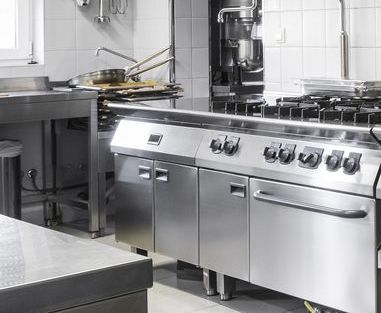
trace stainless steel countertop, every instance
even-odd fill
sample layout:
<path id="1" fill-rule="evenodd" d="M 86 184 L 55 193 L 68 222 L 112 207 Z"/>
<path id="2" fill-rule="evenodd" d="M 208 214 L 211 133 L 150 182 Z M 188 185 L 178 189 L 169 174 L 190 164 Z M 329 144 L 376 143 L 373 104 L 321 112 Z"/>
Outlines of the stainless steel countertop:
<path id="1" fill-rule="evenodd" d="M 97 92 L 92 91 L 88 91 L 76 90 L 70 91 L 68 88 L 68 91 L 60 90 L 62 91 L 49 90 L 33 91 L 11 92 L 5 92 L 0 95 L 0 104 L 18 104 L 31 103 L 42 102 L 65 101 L 79 100 L 96 99 L 97 97 Z"/>
<path id="2" fill-rule="evenodd" d="M 97 98 L 98 92 L 77 90 L 71 91 L 63 91 L 46 90 L 34 91 L 6 92 L 0 92 L 0 124 L 17 123 L 51 120 L 85 117 L 90 117 L 92 110 L 96 113 Z M 1 95 L 6 94 L 6 96 Z"/>
<path id="3" fill-rule="evenodd" d="M 152 286 L 152 263 L 150 259 L 92 241 L 79 239 L 75 237 L 23 222 L 0 215 L 0 312 L 15 313 L 23 312 L 27 313 L 48 312 L 71 307 L 143 290 Z"/>

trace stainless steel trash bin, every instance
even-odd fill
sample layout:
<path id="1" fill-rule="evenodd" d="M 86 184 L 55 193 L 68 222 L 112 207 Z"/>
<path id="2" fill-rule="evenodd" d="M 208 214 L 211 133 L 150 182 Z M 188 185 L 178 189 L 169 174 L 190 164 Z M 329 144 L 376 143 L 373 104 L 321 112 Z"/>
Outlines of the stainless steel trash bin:
<path id="1" fill-rule="evenodd" d="M 5 141 L 0 141 L 0 214 L 6 215 L 14 218 L 21 219 L 21 163 L 22 143 L 15 141 L 3 140 Z"/>

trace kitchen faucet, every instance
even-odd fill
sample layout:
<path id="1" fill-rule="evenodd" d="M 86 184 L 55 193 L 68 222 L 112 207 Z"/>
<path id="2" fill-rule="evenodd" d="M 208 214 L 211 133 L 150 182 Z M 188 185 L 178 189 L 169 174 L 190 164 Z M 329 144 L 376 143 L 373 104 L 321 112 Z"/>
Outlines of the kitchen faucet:
<path id="1" fill-rule="evenodd" d="M 138 61 L 137 60 L 133 58 L 120 53 L 110 49 L 103 47 L 98 47 L 95 51 L 95 56 L 99 56 L 100 51 L 102 51 L 102 50 L 109 53 L 120 57 L 136 64 Z"/>
<path id="2" fill-rule="evenodd" d="M 224 23 L 224 14 L 227 13 L 237 12 L 246 11 L 253 11 L 257 8 L 258 2 L 258 0 L 252 0 L 252 4 L 251 6 L 247 6 L 235 7 L 224 8 L 219 11 L 217 21 L 218 19 L 218 23 Z"/>

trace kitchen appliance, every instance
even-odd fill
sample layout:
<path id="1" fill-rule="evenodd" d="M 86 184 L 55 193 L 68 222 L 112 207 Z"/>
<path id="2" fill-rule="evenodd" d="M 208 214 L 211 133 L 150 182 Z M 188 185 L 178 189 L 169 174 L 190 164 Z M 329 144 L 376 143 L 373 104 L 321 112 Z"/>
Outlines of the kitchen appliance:
<path id="1" fill-rule="evenodd" d="M 339 96 L 348 97 L 357 97 L 366 98 L 370 97 L 372 98 L 381 96 L 381 81 L 371 81 L 351 80 L 323 79 L 313 78 L 308 79 L 304 79 L 299 82 L 302 89 L 302 94 L 307 95 Z"/>
<path id="2" fill-rule="evenodd" d="M 263 55 L 262 32 L 262 0 L 219 0 L 210 2 L 210 50 L 211 80 L 212 96 L 216 97 L 230 95 L 239 95 L 263 93 Z"/>
<path id="3" fill-rule="evenodd" d="M 155 165 L 165 161 L 178 166 L 191 166 L 198 175 L 198 191 L 188 190 L 199 198 L 197 210 L 199 218 L 199 264 L 204 269 L 230 277 L 242 279 L 257 285 L 272 289 L 346 312 L 377 313 L 380 302 L 377 256 L 381 241 L 381 232 L 379 215 L 381 190 L 380 172 L 381 162 L 381 129 L 372 117 L 362 124 L 355 120 L 328 120 L 320 122 L 315 113 L 307 116 L 301 104 L 311 99 L 305 97 L 293 99 L 278 99 L 278 114 L 267 117 L 223 114 L 129 106 L 122 104 L 109 104 L 111 110 L 125 117 L 120 123 L 111 145 L 117 159 L 142 158 L 149 164 L 141 173 L 144 177 L 139 177 L 139 164 L 134 164 L 136 180 L 141 182 L 148 178 L 153 180 L 171 178 L 164 173 L 155 173 Z M 119 193 L 126 199 L 118 205 L 118 214 L 130 211 L 129 202 L 140 201 L 142 197 L 120 185 Z M 150 228 L 169 241 L 183 234 L 178 228 L 169 232 L 153 218 Z M 179 196 L 174 196 L 176 209 L 166 216 L 167 225 L 177 225 L 173 221 L 180 218 L 177 212 L 185 209 Z M 118 232 L 128 231 L 123 226 L 125 219 L 116 229 L 118 239 L 130 243 L 133 238 L 139 238 L 139 231 L 129 228 L 130 236 L 118 237 Z M 295 112 L 289 108 L 298 108 L 299 116 L 283 114 L 285 102 L 292 102 L 286 111 Z M 340 106 L 320 104 L 318 111 L 341 110 Z M 157 189 L 150 187 L 149 199 L 155 202 Z M 150 205 L 150 216 L 156 216 L 157 205 Z M 229 290 L 220 289 L 221 297 L 224 301 Z M 172 197 L 177 190 L 173 187 L 167 196 Z M 271 108 L 263 105 L 262 112 Z M 188 246 L 184 240 L 179 246 Z M 135 181 L 129 188 L 137 186 Z"/>

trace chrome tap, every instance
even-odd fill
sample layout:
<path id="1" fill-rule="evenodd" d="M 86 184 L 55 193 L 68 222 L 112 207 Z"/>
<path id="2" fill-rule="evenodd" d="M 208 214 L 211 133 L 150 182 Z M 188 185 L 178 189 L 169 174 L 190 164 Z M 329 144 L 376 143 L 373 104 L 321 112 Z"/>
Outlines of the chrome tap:
<path id="1" fill-rule="evenodd" d="M 218 14 L 218 18 L 217 19 L 218 23 L 224 23 L 224 14 L 227 13 L 237 12 L 246 11 L 250 11 L 252 12 L 257 8 L 258 4 L 258 0 L 252 0 L 252 5 L 250 6 L 233 7 L 225 8 L 221 9 Z"/>
<path id="2" fill-rule="evenodd" d="M 120 53 L 104 47 L 98 47 L 95 51 L 95 56 L 99 56 L 100 51 L 104 51 L 109 53 L 120 57 L 136 64 L 139 62 L 135 59 L 126 55 Z"/>

